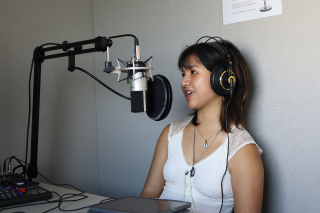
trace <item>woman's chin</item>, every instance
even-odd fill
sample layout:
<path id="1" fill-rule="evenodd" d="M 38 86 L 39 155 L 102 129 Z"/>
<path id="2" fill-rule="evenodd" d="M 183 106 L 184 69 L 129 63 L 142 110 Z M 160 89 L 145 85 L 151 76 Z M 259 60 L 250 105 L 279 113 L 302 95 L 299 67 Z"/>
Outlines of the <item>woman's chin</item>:
<path id="1" fill-rule="evenodd" d="M 198 108 L 195 104 L 190 104 L 192 103 L 188 104 L 190 103 L 187 104 L 188 108 L 195 110 L 199 109 Z"/>

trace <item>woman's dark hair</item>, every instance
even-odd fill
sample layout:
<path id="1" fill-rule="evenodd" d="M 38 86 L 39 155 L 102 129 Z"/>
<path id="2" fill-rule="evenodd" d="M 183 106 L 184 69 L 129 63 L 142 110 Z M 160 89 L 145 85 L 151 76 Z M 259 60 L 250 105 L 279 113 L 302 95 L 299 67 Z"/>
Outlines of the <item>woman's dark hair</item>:
<path id="1" fill-rule="evenodd" d="M 227 115 L 228 127 L 228 131 L 231 132 L 231 125 L 234 124 L 237 128 L 240 124 L 244 127 L 244 108 L 246 104 L 250 87 L 251 81 L 246 61 L 245 60 L 240 52 L 237 47 L 228 41 L 224 40 L 226 46 L 228 51 L 231 56 L 232 64 L 232 69 L 236 76 L 236 84 L 234 89 L 232 98 L 229 103 Z M 212 71 L 217 65 L 222 64 L 227 64 L 226 56 L 220 52 L 212 46 L 206 43 L 199 43 L 186 48 L 180 55 L 178 62 L 178 66 L 181 71 L 184 67 L 186 61 L 189 56 L 193 55 L 198 58 L 201 63 L 207 70 Z M 227 133 L 226 124 L 226 110 L 227 104 L 231 96 L 227 94 L 221 104 L 220 123 L 223 130 Z M 194 115 L 192 122 L 195 126 L 200 125 L 197 121 L 197 110 L 191 115 Z"/>

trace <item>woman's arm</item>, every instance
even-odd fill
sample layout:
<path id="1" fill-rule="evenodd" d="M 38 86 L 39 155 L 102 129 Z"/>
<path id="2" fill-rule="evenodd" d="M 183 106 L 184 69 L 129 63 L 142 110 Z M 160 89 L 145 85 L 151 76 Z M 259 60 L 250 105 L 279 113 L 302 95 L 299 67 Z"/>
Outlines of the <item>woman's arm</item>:
<path id="1" fill-rule="evenodd" d="M 163 190 L 164 184 L 165 186 L 165 181 L 163 175 L 163 168 L 166 162 L 168 154 L 167 152 L 168 146 L 168 136 L 170 125 L 167 125 L 161 134 L 158 140 L 155 150 L 152 162 L 146 182 L 142 192 L 139 196 L 148 197 L 159 198 Z"/>
<path id="2" fill-rule="evenodd" d="M 231 175 L 231 181 L 234 198 L 234 213 L 261 213 L 262 205 L 263 193 L 264 175 L 264 171 L 263 166 L 258 149 L 255 144 L 250 144 L 241 148 L 230 160 L 228 165 L 229 171 Z"/>

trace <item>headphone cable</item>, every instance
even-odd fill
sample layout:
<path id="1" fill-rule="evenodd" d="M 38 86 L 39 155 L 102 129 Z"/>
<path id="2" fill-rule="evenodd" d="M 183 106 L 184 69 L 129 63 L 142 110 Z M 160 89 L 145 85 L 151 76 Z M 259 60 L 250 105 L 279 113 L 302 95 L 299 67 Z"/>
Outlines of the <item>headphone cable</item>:
<path id="1" fill-rule="evenodd" d="M 229 104 L 232 98 L 233 93 L 231 91 L 230 96 L 230 97 L 227 104 L 226 109 L 226 126 L 228 142 L 227 154 L 226 161 L 226 166 L 225 171 L 222 177 L 221 182 L 221 199 L 222 197 L 221 205 L 219 213 L 221 213 L 223 206 L 223 182 L 224 176 L 225 176 L 228 169 L 228 163 L 229 151 L 229 147 L 230 143 L 229 136 L 228 126 L 227 113 Z"/>

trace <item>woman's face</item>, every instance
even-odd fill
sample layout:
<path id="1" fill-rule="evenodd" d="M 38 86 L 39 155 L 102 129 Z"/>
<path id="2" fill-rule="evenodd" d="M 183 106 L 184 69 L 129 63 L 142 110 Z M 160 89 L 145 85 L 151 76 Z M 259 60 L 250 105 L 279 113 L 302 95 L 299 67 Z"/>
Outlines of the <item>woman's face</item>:
<path id="1" fill-rule="evenodd" d="M 205 68 L 197 57 L 191 54 L 186 60 L 183 68 L 182 73 L 183 78 L 181 82 L 181 87 L 186 99 L 189 108 L 194 109 L 200 110 L 206 107 L 214 106 L 217 102 L 221 100 L 221 97 L 215 94 L 211 87 L 210 82 L 210 78 L 211 72 Z"/>

